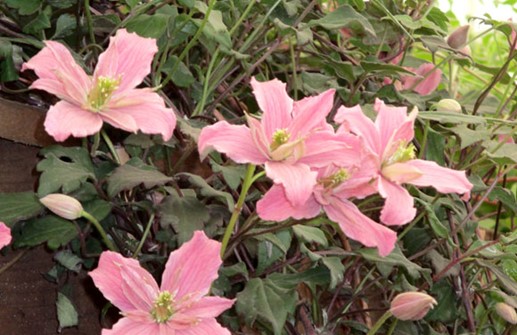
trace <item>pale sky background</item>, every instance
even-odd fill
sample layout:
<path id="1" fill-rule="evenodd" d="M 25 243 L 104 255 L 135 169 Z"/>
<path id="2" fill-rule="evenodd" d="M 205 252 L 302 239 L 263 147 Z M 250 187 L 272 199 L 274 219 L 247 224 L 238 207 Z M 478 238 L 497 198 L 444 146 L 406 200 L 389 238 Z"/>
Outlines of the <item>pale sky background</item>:
<path id="1" fill-rule="evenodd" d="M 514 10 L 516 6 L 504 5 L 499 4 L 497 7 L 495 3 L 499 2 L 500 3 L 505 1 L 483 0 L 438 0 L 438 5 L 441 10 L 447 12 L 450 8 L 462 24 L 467 24 L 467 16 L 483 17 L 486 12 L 494 19 L 503 21 L 512 18 L 515 23 L 517 20 L 517 14 Z"/>

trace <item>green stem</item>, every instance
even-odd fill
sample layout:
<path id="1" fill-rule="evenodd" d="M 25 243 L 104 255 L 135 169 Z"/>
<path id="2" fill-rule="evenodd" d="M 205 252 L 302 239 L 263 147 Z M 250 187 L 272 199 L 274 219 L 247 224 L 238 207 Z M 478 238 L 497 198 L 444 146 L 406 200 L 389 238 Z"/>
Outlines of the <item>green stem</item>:
<path id="1" fill-rule="evenodd" d="M 377 332 L 381 327 L 392 315 L 391 311 L 389 310 L 388 310 L 380 317 L 382 318 L 378 319 L 374 326 L 371 328 L 367 334 L 368 335 L 373 335 L 377 333 Z"/>
<path id="2" fill-rule="evenodd" d="M 96 42 L 93 27 L 93 21 L 90 9 L 90 1 L 88 0 L 84 0 L 84 12 L 85 12 L 88 29 L 90 41 L 90 43 L 95 44 Z"/>
<path id="3" fill-rule="evenodd" d="M 156 215 L 152 214 L 148 222 L 142 237 L 137 248 L 134 253 L 132 257 L 136 259 L 142 248 L 148 235 L 149 235 L 150 229 L 154 220 L 155 216 Z"/>
<path id="4" fill-rule="evenodd" d="M 233 232 L 235 225 L 238 220 L 241 211 L 244 204 L 245 199 L 250 188 L 254 180 L 254 173 L 256 166 L 251 164 L 249 164 L 247 168 L 245 179 L 244 179 L 238 201 L 234 208 L 233 212 L 223 237 L 221 249 L 221 258 L 223 258 L 231 236 Z"/>
<path id="5" fill-rule="evenodd" d="M 103 240 L 110 250 L 114 251 L 118 251 L 118 249 L 108 237 L 105 230 L 104 229 L 97 219 L 94 217 L 89 213 L 83 210 L 81 214 L 81 216 L 91 222 L 100 234 Z"/>
<path id="6" fill-rule="evenodd" d="M 107 134 L 104 130 L 101 130 L 101 134 L 112 155 L 113 157 L 113 158 L 118 165 L 121 165 L 121 162 L 119 157 L 111 140 Z"/>

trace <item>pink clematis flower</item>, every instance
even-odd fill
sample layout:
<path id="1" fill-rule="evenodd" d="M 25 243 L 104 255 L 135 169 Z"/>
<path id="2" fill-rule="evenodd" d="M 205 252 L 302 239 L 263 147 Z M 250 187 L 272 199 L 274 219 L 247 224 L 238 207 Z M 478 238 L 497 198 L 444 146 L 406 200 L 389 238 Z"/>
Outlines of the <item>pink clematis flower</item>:
<path id="1" fill-rule="evenodd" d="M 415 159 L 414 147 L 411 143 L 414 136 L 414 122 L 418 112 L 416 109 L 407 116 L 407 107 L 387 107 L 382 100 L 377 99 L 374 107 L 378 114 L 375 123 L 364 115 L 359 105 L 349 108 L 341 107 L 335 117 L 335 121 L 342 124 L 338 131 L 351 132 L 364 139 L 365 147 L 375 156 L 374 177 L 369 182 L 380 194 L 386 200 L 380 218 L 383 223 L 390 225 L 404 225 L 413 219 L 416 213 L 411 195 L 400 184 L 408 183 L 417 186 L 433 186 L 438 192 L 464 194 L 464 198 L 468 199 L 473 186 L 467 179 L 464 171 L 458 171 L 439 166 L 436 162 Z"/>
<path id="2" fill-rule="evenodd" d="M 10 228 L 5 225 L 5 223 L 1 222 L 0 223 L 0 249 L 7 245 L 11 242 L 12 238 Z"/>
<path id="3" fill-rule="evenodd" d="M 433 92 L 437 88 L 440 83 L 442 74 L 441 70 L 436 68 L 433 64 L 429 63 L 424 63 L 416 69 L 409 67 L 405 67 L 405 69 L 414 72 L 415 76 L 404 75 L 400 77 L 400 82 L 396 80 L 395 85 L 396 89 L 400 91 L 403 90 L 411 90 L 419 94 L 424 95 L 428 95 Z M 385 78 L 384 81 L 385 84 L 391 84 L 393 81 L 389 78 Z"/>
<path id="4" fill-rule="evenodd" d="M 294 102 L 286 93 L 285 84 L 276 79 L 265 82 L 259 82 L 252 78 L 251 83 L 258 104 L 263 113 L 260 121 L 250 116 L 247 117 L 248 127 L 244 125 L 232 125 L 224 121 L 203 128 L 199 138 L 198 147 L 202 160 L 212 150 L 216 150 L 225 154 L 237 163 L 249 163 L 257 165 L 265 164 L 266 175 L 276 182 L 285 186 L 288 199 L 295 205 L 301 205 L 307 200 L 316 184 L 316 172 L 311 171 L 311 167 L 322 167 L 328 165 L 329 160 L 334 160 L 338 163 L 347 161 L 350 157 L 347 153 L 336 157 L 335 152 L 340 151 L 344 152 L 351 146 L 341 139 L 326 122 L 325 118 L 332 109 L 334 90 L 328 90 L 316 96 L 307 98 Z"/>
<path id="5" fill-rule="evenodd" d="M 290 217 L 297 219 L 306 219 L 318 216 L 323 208 L 329 219 L 337 223 L 345 234 L 350 238 L 360 242 L 365 246 L 378 248 L 380 256 L 386 256 L 394 249 L 397 237 L 395 232 L 364 215 L 350 199 L 354 197 L 361 198 L 375 192 L 366 181 L 371 179 L 371 169 L 366 168 L 371 162 L 371 157 L 367 157 L 362 161 L 363 165 L 359 168 L 354 167 L 350 168 L 340 167 L 333 165 L 318 170 L 318 182 L 312 194 L 304 205 L 294 206 L 288 201 L 283 186 L 277 184 L 272 187 L 257 204 L 258 216 L 265 220 L 276 221 L 282 221 Z"/>
<path id="6" fill-rule="evenodd" d="M 222 262 L 219 255 L 221 247 L 219 242 L 208 239 L 202 231 L 197 231 L 191 240 L 170 254 L 162 278 L 162 282 L 160 288 L 150 273 L 141 267 L 137 260 L 124 257 L 115 252 L 107 251 L 101 254 L 98 268 L 89 273 L 95 284 L 108 300 L 121 310 L 123 317 L 109 330 L 104 328 L 101 335 L 197 335 L 201 334 L 222 335 L 231 335 L 230 331 L 219 324 L 215 318 L 234 304 L 234 300 L 218 297 L 205 296 L 209 293 L 211 284 L 218 276 L 217 272 Z"/>
<path id="7" fill-rule="evenodd" d="M 141 131 L 150 134 L 161 134 L 166 141 L 170 138 L 177 122 L 173 111 L 165 106 L 163 99 L 149 88 L 135 89 L 149 73 L 152 60 L 157 51 L 156 40 L 148 38 L 143 38 L 134 33 L 129 33 L 123 29 L 117 31 L 116 35 L 110 38 L 110 43 L 106 51 L 99 56 L 99 60 L 93 76 L 89 76 L 75 61 L 72 55 L 64 45 L 54 41 L 45 41 L 45 47 L 29 61 L 23 64 L 22 70 L 31 69 L 40 77 L 30 87 L 43 90 L 58 96 L 62 100 L 50 108 L 44 123 L 46 131 L 58 141 L 63 141 L 70 136 L 83 137 L 97 133 L 105 121 L 115 127 L 131 132 Z"/>

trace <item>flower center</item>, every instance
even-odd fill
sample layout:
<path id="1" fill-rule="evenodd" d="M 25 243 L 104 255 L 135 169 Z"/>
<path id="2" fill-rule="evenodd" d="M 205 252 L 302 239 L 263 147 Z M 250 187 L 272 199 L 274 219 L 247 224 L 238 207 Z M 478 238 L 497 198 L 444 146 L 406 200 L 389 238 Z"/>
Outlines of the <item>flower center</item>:
<path id="1" fill-rule="evenodd" d="M 151 314 L 154 320 L 158 323 L 164 323 L 168 321 L 174 313 L 173 305 L 174 299 L 169 291 L 162 291 L 159 295 L 155 301 L 153 309 L 151 310 Z"/>
<path id="2" fill-rule="evenodd" d="M 287 131 L 286 129 L 278 129 L 273 133 L 272 137 L 272 141 L 270 145 L 270 150 L 273 151 L 275 150 L 282 145 L 288 142 L 290 135 Z"/>
<path id="3" fill-rule="evenodd" d="M 415 148 L 413 144 L 412 143 L 408 144 L 407 144 L 403 142 L 398 145 L 398 147 L 395 151 L 385 162 L 384 166 L 390 165 L 396 163 L 402 163 L 410 160 L 415 159 Z"/>
<path id="4" fill-rule="evenodd" d="M 331 175 L 326 177 L 319 180 L 319 183 L 327 189 L 331 189 L 336 187 L 338 186 L 345 181 L 350 178 L 350 175 L 348 170 L 344 168 L 340 168 L 337 172 Z"/>
<path id="5" fill-rule="evenodd" d="M 110 98 L 112 94 L 119 86 L 120 82 L 120 78 L 116 79 L 102 76 L 99 76 L 96 81 L 95 85 L 89 93 L 88 96 L 88 101 L 89 109 L 93 111 L 99 111 L 106 103 Z"/>

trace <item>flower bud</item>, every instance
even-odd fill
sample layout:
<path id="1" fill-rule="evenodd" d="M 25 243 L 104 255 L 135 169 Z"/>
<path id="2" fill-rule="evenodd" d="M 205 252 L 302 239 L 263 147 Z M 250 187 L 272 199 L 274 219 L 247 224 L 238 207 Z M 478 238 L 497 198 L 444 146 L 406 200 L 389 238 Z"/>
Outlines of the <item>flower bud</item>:
<path id="1" fill-rule="evenodd" d="M 40 199 L 40 202 L 51 211 L 55 214 L 61 217 L 69 220 L 73 220 L 81 217 L 83 212 L 83 208 L 80 202 L 74 198 L 70 196 L 63 194 L 50 194 Z"/>
<path id="2" fill-rule="evenodd" d="M 469 25 L 465 25 L 456 29 L 447 39 L 447 43 L 451 48 L 455 49 L 459 49 L 463 47 L 466 43 L 467 42 L 468 34 L 470 26 Z"/>
<path id="3" fill-rule="evenodd" d="M 406 292 L 399 294 L 392 300 L 390 308 L 391 313 L 397 318 L 404 321 L 409 320 L 420 320 L 427 314 L 429 310 L 433 308 L 435 304 L 437 304 L 436 300 L 432 297 L 425 293 L 417 292 Z"/>
<path id="4" fill-rule="evenodd" d="M 7 226 L 2 222 L 0 222 L 0 248 L 2 248 L 10 243 L 12 238 L 10 228 Z"/>
<path id="5" fill-rule="evenodd" d="M 446 111 L 450 112 L 461 113 L 462 109 L 461 106 L 456 100 L 452 99 L 443 99 L 434 105 L 434 106 L 437 110 L 442 111 Z"/>
<path id="6" fill-rule="evenodd" d="M 515 308 L 505 303 L 501 302 L 495 305 L 495 309 L 498 315 L 502 317 L 503 319 L 512 324 L 517 324 L 517 314 Z"/>

